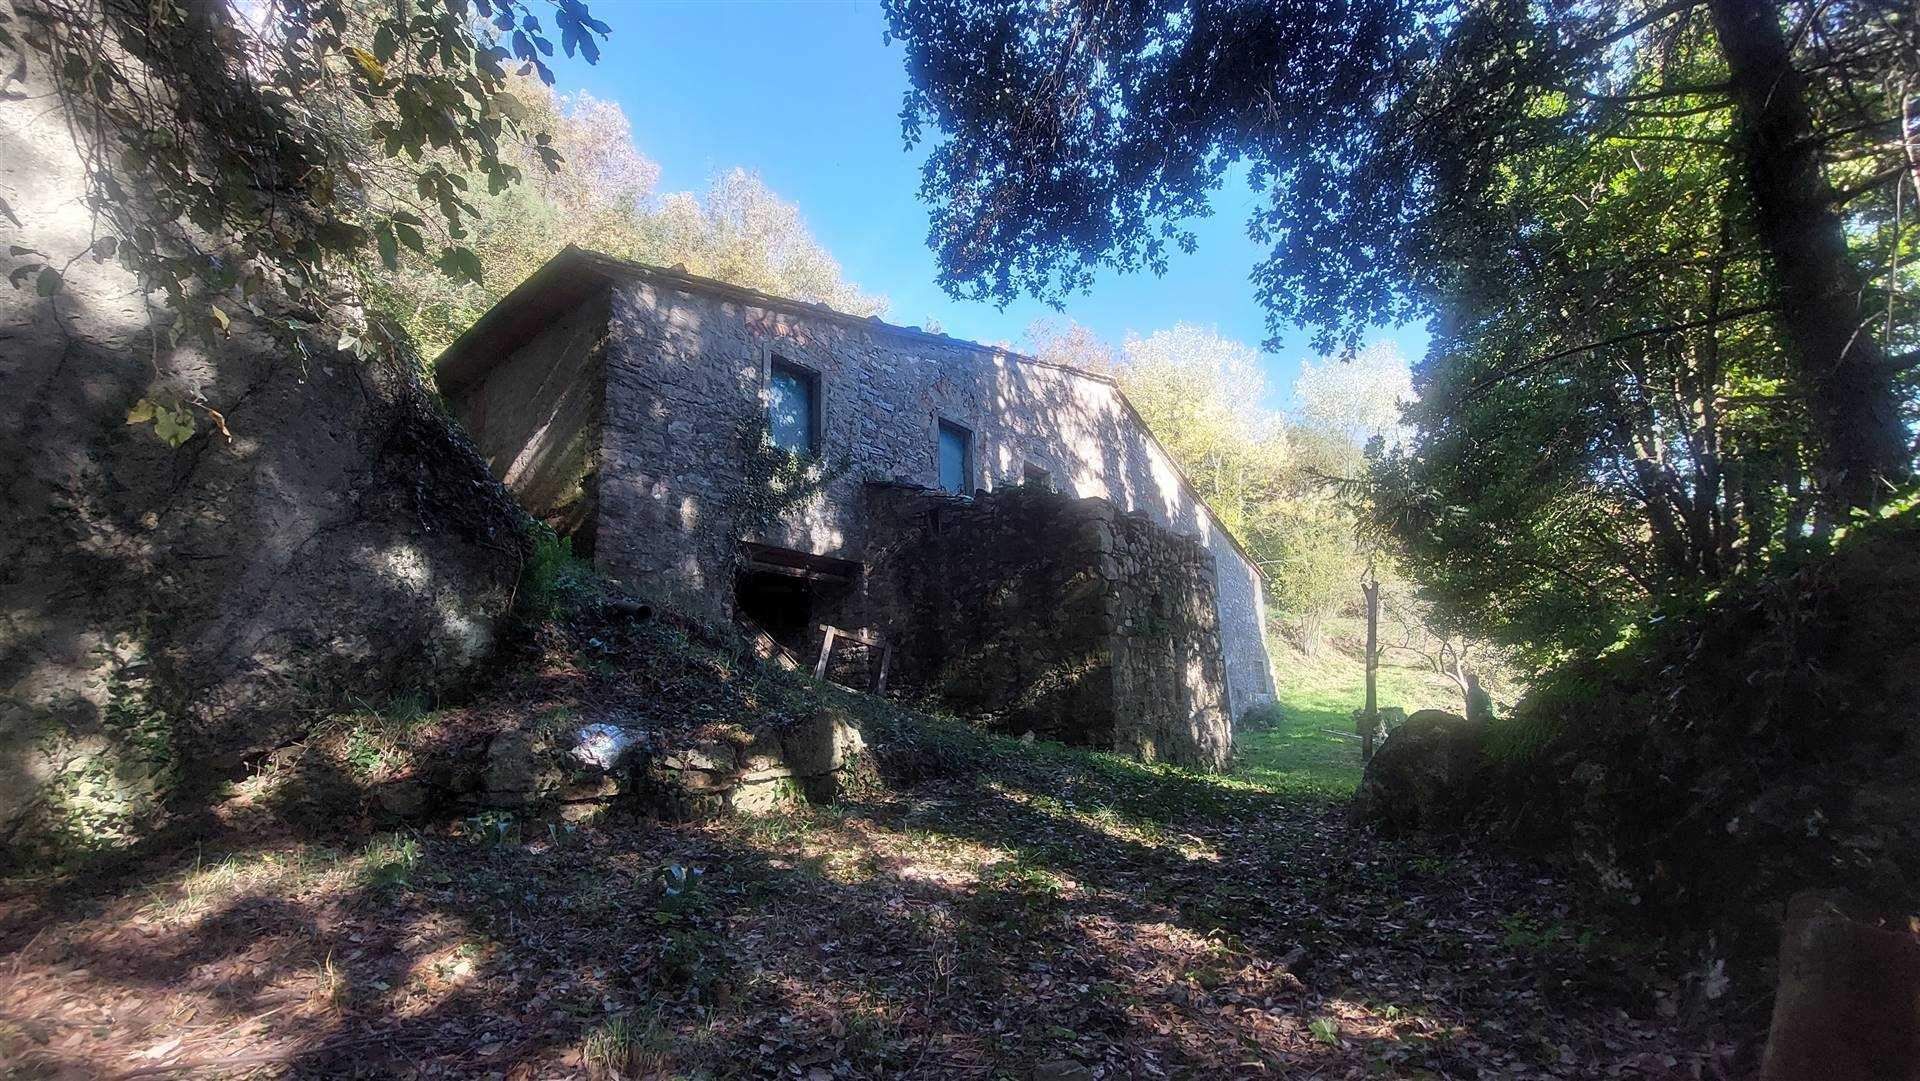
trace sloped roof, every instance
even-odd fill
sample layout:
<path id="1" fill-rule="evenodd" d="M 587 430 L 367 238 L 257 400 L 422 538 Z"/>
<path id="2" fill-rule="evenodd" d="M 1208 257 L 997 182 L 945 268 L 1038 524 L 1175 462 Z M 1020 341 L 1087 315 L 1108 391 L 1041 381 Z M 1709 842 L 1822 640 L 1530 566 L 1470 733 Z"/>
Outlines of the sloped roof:
<path id="1" fill-rule="evenodd" d="M 1222 522 L 1175 459 L 1167 451 L 1112 377 L 997 347 L 843 312 L 822 304 L 796 300 L 685 272 L 617 258 L 569 244 L 486 312 L 439 356 L 434 365 L 434 378 L 442 393 L 451 396 L 482 378 L 496 364 L 542 331 L 555 319 L 614 282 L 639 281 L 716 296 L 757 307 L 800 314 L 900 337 L 968 349 L 1018 362 L 1062 371 L 1112 387 L 1119 402 L 1175 471 L 1191 498 L 1205 510 L 1213 525 L 1263 580 L 1267 577 L 1257 560 Z"/>

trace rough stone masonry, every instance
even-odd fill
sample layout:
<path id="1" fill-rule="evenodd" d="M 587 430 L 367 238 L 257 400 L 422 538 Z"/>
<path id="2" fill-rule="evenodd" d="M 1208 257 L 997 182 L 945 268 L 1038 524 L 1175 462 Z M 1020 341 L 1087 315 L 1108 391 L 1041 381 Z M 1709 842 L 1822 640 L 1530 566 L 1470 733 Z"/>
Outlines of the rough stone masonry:
<path id="1" fill-rule="evenodd" d="M 903 642 L 917 635 L 899 605 L 882 602 L 876 556 L 884 547 L 895 564 L 915 558 L 895 528 L 876 536 L 876 493 L 894 487 L 940 490 L 965 503 L 1013 487 L 1051 489 L 1073 500 L 1103 500 L 1123 532 L 1149 529 L 1187 539 L 1206 576 L 1212 615 L 1192 678 L 1214 681 L 1222 726 L 1273 697 L 1264 633 L 1263 579 L 1254 564 L 1201 500 L 1110 379 L 996 349 L 568 247 L 499 303 L 445 353 L 435 368 L 441 390 L 497 473 L 533 513 L 555 524 L 605 572 L 689 615 L 719 624 L 746 615 L 809 661 L 824 622 L 866 620 L 865 629 Z M 751 466 L 754 432 L 765 432 L 778 380 L 800 389 L 802 435 L 824 482 L 803 501 L 768 508 L 767 480 Z M 1192 599 L 1184 563 L 1112 559 L 1141 595 Z M 1230 745 L 1230 733 L 1170 752 L 1172 756 L 1217 765 Z M 1156 731 L 1158 723 L 1131 718 L 1084 727 L 1110 733 Z M 1002 545 L 1021 530 L 995 527 L 979 544 Z M 994 561 L 988 558 L 965 573 L 984 583 Z M 1143 695 L 1113 697 L 1112 709 L 1129 710 Z M 1150 748 L 1088 737 L 1142 753 Z M 1136 646 L 1111 639 L 1120 656 Z"/>

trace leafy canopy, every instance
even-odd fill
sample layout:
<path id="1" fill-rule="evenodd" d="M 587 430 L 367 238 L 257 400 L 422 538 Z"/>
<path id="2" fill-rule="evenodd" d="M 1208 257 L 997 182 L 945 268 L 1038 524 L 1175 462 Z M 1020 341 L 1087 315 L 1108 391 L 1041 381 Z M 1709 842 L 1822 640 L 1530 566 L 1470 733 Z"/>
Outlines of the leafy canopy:
<path id="1" fill-rule="evenodd" d="M 93 162 L 91 201 L 102 224 L 90 254 L 120 260 L 173 311 L 155 330 L 171 342 L 186 334 L 219 340 L 243 310 L 277 333 L 295 337 L 324 323 L 353 327 L 350 269 L 375 260 L 393 268 L 405 249 L 455 280 L 478 281 L 483 269 L 469 242 L 478 190 L 497 196 L 525 179 L 524 162 L 552 171 L 562 164 L 549 135 L 527 125 L 510 85 L 516 72 L 551 83 L 554 47 L 594 62 L 606 28 L 580 0 L 424 0 L 376 7 L 343 0 L 275 0 L 242 8 L 220 3 L 125 5 L 109 0 L 77 0 L 24 7 L 17 18 L 0 13 L 0 48 L 45 66 L 57 80 L 60 101 Z M 86 253 L 15 252 L 11 279 L 55 296 L 64 262 Z"/>

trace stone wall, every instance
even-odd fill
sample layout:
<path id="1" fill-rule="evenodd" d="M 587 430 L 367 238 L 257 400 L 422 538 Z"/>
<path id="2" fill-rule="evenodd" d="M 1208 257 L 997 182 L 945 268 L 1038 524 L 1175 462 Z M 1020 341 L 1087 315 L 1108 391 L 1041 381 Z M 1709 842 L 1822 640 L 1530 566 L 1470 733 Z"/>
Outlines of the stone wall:
<path id="1" fill-rule="evenodd" d="M 731 615 L 731 582 L 738 539 L 862 562 L 867 542 L 861 486 L 874 480 L 936 485 L 936 430 L 942 419 L 974 432 L 972 488 L 991 491 L 1017 483 L 1029 467 L 1045 470 L 1057 488 L 1076 496 L 1102 498 L 1204 544 L 1216 568 L 1218 607 L 1231 709 L 1236 715 L 1271 698 L 1259 574 L 1209 514 L 1111 382 L 969 343 L 880 323 L 790 308 L 739 290 L 690 284 L 668 273 L 636 270 L 614 285 L 606 357 L 606 421 L 602 434 L 600 563 L 606 571 L 689 611 L 719 620 Z M 821 496 L 760 530 L 744 528 L 741 430 L 761 416 L 769 367 L 776 358 L 818 374 L 825 455 L 839 477 Z"/>
<path id="2" fill-rule="evenodd" d="M 1006 487 L 966 500 L 915 486 L 868 485 L 868 569 L 860 591 L 837 620 L 888 628 L 893 644 L 892 685 L 905 693 L 930 695 L 959 712 L 987 720 L 1000 730 L 1216 769 L 1225 767 L 1232 747 L 1210 553 L 1194 539 L 1174 535 L 1141 514 L 1121 513 L 1106 499 L 1083 499 L 1030 487 Z"/>
<path id="3" fill-rule="evenodd" d="M 1121 514 L 1113 519 L 1111 551 L 1100 552 L 1099 571 L 1119 609 L 1112 644 L 1115 711 L 1114 749 L 1148 761 L 1161 758 L 1216 769 L 1224 768 L 1233 750 L 1227 658 L 1222 648 L 1213 554 L 1189 538 L 1171 535 L 1141 514 Z"/>
<path id="4" fill-rule="evenodd" d="M 460 413 L 483 457 L 529 512 L 579 539 L 581 550 L 591 552 L 595 520 L 594 493 L 600 454 L 600 431 L 604 385 L 599 368 L 599 351 L 607 328 L 607 298 L 603 292 L 566 314 L 509 355 L 460 396 Z"/>

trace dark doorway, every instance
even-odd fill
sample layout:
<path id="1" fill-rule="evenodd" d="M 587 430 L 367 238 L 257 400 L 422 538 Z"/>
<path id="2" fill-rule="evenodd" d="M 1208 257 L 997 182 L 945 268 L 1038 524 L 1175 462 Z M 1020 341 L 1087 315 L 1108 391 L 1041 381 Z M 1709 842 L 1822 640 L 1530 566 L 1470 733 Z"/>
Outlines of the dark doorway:
<path id="1" fill-rule="evenodd" d="M 807 643 L 813 623 L 814 594 L 813 583 L 805 579 L 774 572 L 742 570 L 736 578 L 736 612 L 789 649 L 799 649 Z"/>
<path id="2" fill-rule="evenodd" d="M 859 573 L 860 565 L 852 561 L 752 543 L 742 543 L 743 560 L 735 578 L 735 611 L 742 622 L 763 632 L 798 657 L 811 658 L 818 649 L 821 636 L 819 625 L 841 607 Z"/>

